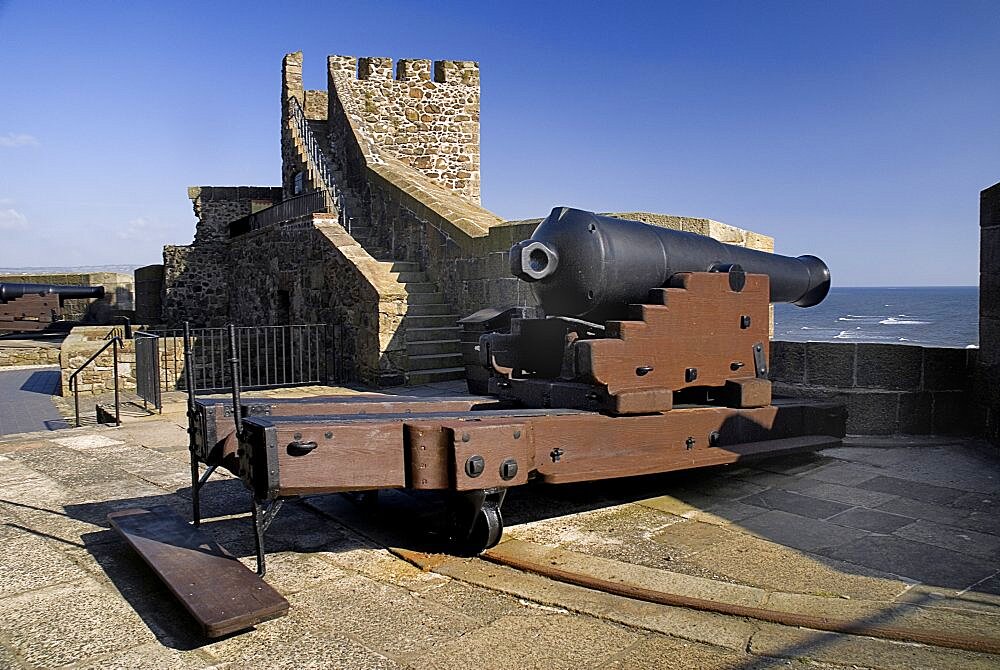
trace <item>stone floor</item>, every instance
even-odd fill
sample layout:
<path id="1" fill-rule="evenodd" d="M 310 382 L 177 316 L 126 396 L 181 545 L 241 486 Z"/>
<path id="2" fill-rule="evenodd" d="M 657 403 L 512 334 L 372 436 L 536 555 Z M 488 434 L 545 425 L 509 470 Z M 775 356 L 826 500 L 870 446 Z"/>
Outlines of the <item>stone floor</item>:
<path id="1" fill-rule="evenodd" d="M 631 600 L 554 582 L 480 559 L 442 559 L 418 568 L 396 554 L 436 546 L 423 530 L 438 500 L 387 492 L 374 513 L 340 496 L 309 497 L 288 503 L 269 531 L 269 581 L 292 602 L 289 616 L 219 640 L 203 640 L 167 591 L 108 526 L 104 517 L 111 509 L 166 504 L 187 516 L 190 490 L 182 405 L 172 403 L 158 417 L 128 420 L 121 428 L 90 427 L 0 438 L 0 668 L 523 668 L 763 668 L 767 667 L 996 668 L 998 656 L 809 630 Z M 529 486 L 513 490 L 504 506 L 508 539 L 497 548 L 509 554 L 534 555 L 646 586 L 720 598 L 753 599 L 785 611 L 887 620 L 1000 638 L 1000 458 L 986 446 L 970 440 L 889 440 L 853 438 L 841 448 L 736 467 L 559 487 Z M 217 475 L 203 491 L 204 528 L 249 565 L 253 565 L 247 494 L 239 480 Z M 427 396 L 450 391 L 429 386 Z"/>

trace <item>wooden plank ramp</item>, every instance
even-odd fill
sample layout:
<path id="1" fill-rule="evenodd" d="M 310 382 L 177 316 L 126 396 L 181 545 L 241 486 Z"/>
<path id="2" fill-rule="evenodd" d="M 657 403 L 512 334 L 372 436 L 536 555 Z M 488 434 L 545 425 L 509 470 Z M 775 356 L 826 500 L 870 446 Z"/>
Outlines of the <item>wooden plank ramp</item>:
<path id="1" fill-rule="evenodd" d="M 108 515 L 109 522 L 141 556 L 198 623 L 206 637 L 214 638 L 251 627 L 255 624 L 282 616 L 288 612 L 289 604 L 286 599 L 203 531 L 191 525 L 166 505 L 148 509 L 129 509 L 113 512 Z"/>

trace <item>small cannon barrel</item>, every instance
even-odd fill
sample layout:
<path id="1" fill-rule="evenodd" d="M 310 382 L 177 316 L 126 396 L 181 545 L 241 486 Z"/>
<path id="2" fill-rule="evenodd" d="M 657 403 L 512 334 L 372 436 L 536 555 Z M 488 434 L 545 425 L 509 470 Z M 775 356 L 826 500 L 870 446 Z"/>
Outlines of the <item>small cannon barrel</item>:
<path id="1" fill-rule="evenodd" d="M 650 289 L 666 286 L 671 276 L 683 272 L 722 270 L 738 265 L 746 273 L 767 274 L 770 279 L 770 302 L 789 302 L 804 307 L 815 305 L 824 299 L 830 288 L 830 271 L 823 261 L 813 256 L 788 257 L 722 243 L 709 237 L 596 214 L 571 208 L 557 207 L 536 229 L 530 238 L 512 246 L 510 257 L 512 274 L 530 283 L 541 307 L 548 314 L 598 320 L 624 317 L 626 305 L 644 301 Z"/>
<path id="2" fill-rule="evenodd" d="M 0 283 L 0 302 L 6 302 L 28 295 L 57 295 L 61 301 L 68 299 L 78 299 L 101 298 L 106 294 L 103 286 L 87 286 L 57 285 L 30 283 Z"/>

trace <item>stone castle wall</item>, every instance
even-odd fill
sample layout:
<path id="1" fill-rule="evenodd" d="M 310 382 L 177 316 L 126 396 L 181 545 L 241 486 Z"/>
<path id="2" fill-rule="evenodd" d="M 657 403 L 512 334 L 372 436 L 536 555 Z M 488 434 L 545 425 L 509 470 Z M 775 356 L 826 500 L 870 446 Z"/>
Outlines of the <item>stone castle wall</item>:
<path id="1" fill-rule="evenodd" d="M 979 356 L 975 372 L 975 395 L 978 407 L 983 414 L 986 436 L 1000 446 L 1000 182 L 980 192 L 980 201 L 980 271 Z"/>
<path id="2" fill-rule="evenodd" d="M 282 200 L 282 189 L 278 187 L 219 187 L 204 186 L 188 188 L 188 193 L 198 220 L 193 244 L 184 246 L 164 246 L 163 259 L 162 322 L 176 327 L 186 320 L 199 327 L 213 327 L 227 323 L 229 315 L 229 224 L 235 220 L 271 206 Z"/>
<path id="3" fill-rule="evenodd" d="M 215 327 L 225 325 L 229 318 L 229 277 L 228 265 L 230 261 L 228 244 L 224 242 L 207 242 L 186 246 L 165 246 L 163 251 L 164 283 L 162 322 L 175 327 L 182 325 L 184 321 L 190 321 L 195 327 Z"/>
<path id="4" fill-rule="evenodd" d="M 53 343 L 10 340 L 0 342 L 0 368 L 24 366 L 58 365 L 60 361 L 60 345 Z"/>

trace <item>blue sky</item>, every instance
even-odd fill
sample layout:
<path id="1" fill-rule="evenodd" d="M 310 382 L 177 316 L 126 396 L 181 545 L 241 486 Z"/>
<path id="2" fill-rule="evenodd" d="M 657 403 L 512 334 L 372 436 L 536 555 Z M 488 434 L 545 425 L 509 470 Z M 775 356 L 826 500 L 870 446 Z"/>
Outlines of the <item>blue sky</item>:
<path id="1" fill-rule="evenodd" d="M 774 236 L 781 253 L 813 253 L 828 261 L 838 285 L 970 285 L 978 282 L 978 191 L 1000 180 L 1000 4 L 996 0 L 944 2 L 856 2 L 460 3 L 329 2 L 312 5 L 234 2 L 0 2 L 0 266 L 156 263 L 163 243 L 189 243 L 195 224 L 186 192 L 187 185 L 278 185 L 280 59 L 286 51 L 304 50 L 306 87 L 324 88 L 326 54 L 479 60 L 482 68 L 482 204 L 505 218 L 544 216 L 554 204 L 604 211 L 641 210 L 708 217 Z"/>

